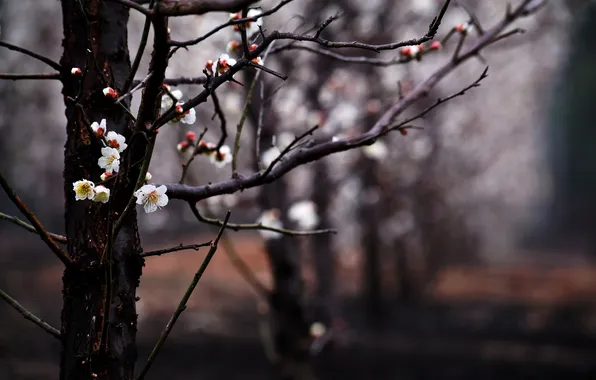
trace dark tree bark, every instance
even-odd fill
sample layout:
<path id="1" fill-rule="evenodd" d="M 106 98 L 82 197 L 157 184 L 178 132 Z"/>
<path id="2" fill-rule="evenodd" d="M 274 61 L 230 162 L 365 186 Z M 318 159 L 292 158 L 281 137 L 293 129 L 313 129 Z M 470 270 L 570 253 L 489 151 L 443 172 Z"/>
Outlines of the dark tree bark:
<path id="1" fill-rule="evenodd" d="M 62 0 L 64 29 L 63 52 L 61 63 L 64 69 L 63 92 L 66 104 L 67 130 L 64 177 L 66 234 L 68 238 L 68 253 L 75 263 L 65 269 L 63 279 L 62 342 L 60 379 L 132 379 L 137 354 L 135 343 L 137 320 L 135 306 L 136 290 L 142 270 L 143 260 L 138 255 L 141 249 L 135 211 L 128 213 L 110 250 L 108 243 L 112 226 L 125 207 L 134 188 L 136 180 L 134 171 L 128 170 L 130 162 L 134 162 L 144 155 L 146 143 L 142 138 L 132 139 L 132 124 L 122 108 L 103 95 L 102 89 L 108 86 L 118 89 L 130 74 L 130 63 L 127 38 L 128 9 L 115 3 L 96 0 Z M 129 147 L 123 154 L 120 173 L 113 188 L 109 204 L 75 201 L 72 184 L 79 179 L 97 180 L 102 172 L 97 163 L 102 145 L 89 132 L 86 123 L 106 118 L 108 129 L 126 136 Z M 72 67 L 79 67 L 88 73 L 81 80 L 69 74 Z"/>

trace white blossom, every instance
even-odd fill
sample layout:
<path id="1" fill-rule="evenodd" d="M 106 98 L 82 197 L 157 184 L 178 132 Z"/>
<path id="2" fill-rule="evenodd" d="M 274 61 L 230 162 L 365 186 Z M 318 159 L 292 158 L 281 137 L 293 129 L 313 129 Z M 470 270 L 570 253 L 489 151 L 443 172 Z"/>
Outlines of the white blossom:
<path id="1" fill-rule="evenodd" d="M 165 185 L 162 185 L 156 188 L 154 185 L 144 185 L 133 194 L 137 199 L 136 203 L 142 205 L 143 205 L 145 212 L 148 213 L 155 212 L 158 208 L 165 207 L 169 200 L 166 194 L 167 189 Z"/>
<path id="2" fill-rule="evenodd" d="M 310 327 L 310 335 L 315 338 L 319 338 L 325 334 L 327 330 L 324 324 L 320 322 L 314 322 Z"/>
<path id="3" fill-rule="evenodd" d="M 118 92 L 112 88 L 111 87 L 107 87 L 102 90 L 102 91 L 105 97 L 116 99 L 118 95 Z"/>
<path id="4" fill-rule="evenodd" d="M 152 176 L 150 172 L 146 172 L 145 179 L 146 182 L 151 180 L 152 178 Z"/>
<path id="5" fill-rule="evenodd" d="M 120 153 L 124 151 L 127 147 L 128 146 L 125 141 L 125 137 L 115 132 L 111 131 L 109 132 L 108 132 L 106 137 L 107 143 L 108 146 L 112 148 L 117 149 Z"/>
<path id="6" fill-rule="evenodd" d="M 363 148 L 363 152 L 366 157 L 376 160 L 381 161 L 386 157 L 388 153 L 388 149 L 386 145 L 381 141 L 377 141 L 371 145 L 368 145 Z"/>
<path id="7" fill-rule="evenodd" d="M 113 176 L 113 174 L 108 172 L 105 172 L 100 175 L 100 179 L 103 181 L 107 181 L 106 180 Z"/>
<path id="8" fill-rule="evenodd" d="M 272 209 L 263 212 L 259 218 L 257 219 L 257 223 L 263 226 L 279 229 L 283 228 L 283 225 L 279 218 L 280 214 L 279 209 Z M 265 240 L 281 238 L 282 234 L 274 231 L 266 230 L 259 230 L 259 232 Z"/>
<path id="9" fill-rule="evenodd" d="M 82 75 L 82 71 L 81 69 L 77 67 L 73 67 L 71 70 L 71 74 L 74 76 L 77 76 Z"/>
<path id="10" fill-rule="evenodd" d="M 171 96 L 167 93 L 166 93 L 162 95 L 161 102 L 161 112 L 162 114 L 166 112 L 175 104 L 174 101 Z M 183 94 L 181 90 L 176 89 L 171 91 L 170 90 L 171 95 L 176 99 L 176 103 L 182 99 Z"/>
<path id="11" fill-rule="evenodd" d="M 316 206 L 313 201 L 306 200 L 294 203 L 288 210 L 288 218 L 296 223 L 301 229 L 310 230 L 316 227 L 319 222 L 319 218 L 316 212 Z"/>
<path id="12" fill-rule="evenodd" d="M 225 73 L 230 67 L 234 66 L 237 62 L 234 58 L 230 58 L 228 54 L 222 54 L 218 59 L 217 61 L 213 62 L 211 69 L 211 72 L 215 73 L 216 76 Z"/>
<path id="13" fill-rule="evenodd" d="M 100 137 L 103 137 L 107 130 L 106 121 L 106 119 L 101 119 L 100 123 L 94 122 L 91 124 L 91 128 L 96 135 Z"/>
<path id="14" fill-rule="evenodd" d="M 94 183 L 88 180 L 80 180 L 73 183 L 73 189 L 75 192 L 75 200 L 83 200 L 87 199 L 92 200 L 95 194 L 94 191 L 94 187 L 95 187 Z"/>
<path id="15" fill-rule="evenodd" d="M 277 146 L 274 146 L 262 153 L 261 160 L 262 168 L 264 169 L 268 168 L 273 162 L 281 153 L 281 152 Z"/>
<path id="16" fill-rule="evenodd" d="M 93 201 L 95 202 L 99 202 L 106 203 L 109 201 L 110 193 L 110 189 L 109 189 L 102 185 L 99 185 L 94 188 L 94 196 Z"/>
<path id="17" fill-rule="evenodd" d="M 102 157 L 99 158 L 98 162 L 99 168 L 104 168 L 107 173 L 119 172 L 120 155 L 117 149 L 109 147 L 105 147 L 101 149 Z"/>
<path id="18" fill-rule="evenodd" d="M 226 51 L 230 54 L 238 54 L 240 51 L 241 43 L 237 41 L 233 40 L 231 42 L 230 40 L 226 46 Z"/>
<path id="19" fill-rule="evenodd" d="M 256 34 L 260 32 L 260 26 L 262 26 L 262 18 L 257 18 L 256 21 L 252 22 L 248 22 L 244 25 L 246 25 L 246 32 L 248 37 L 251 37 Z M 247 13 L 247 18 L 258 16 L 263 13 L 261 9 L 257 8 L 252 8 L 254 9 L 250 9 Z"/>
<path id="20" fill-rule="evenodd" d="M 185 124 L 193 124 L 196 120 L 196 111 L 192 108 L 191 108 L 185 112 L 181 111 L 183 110 L 182 105 L 183 107 L 184 102 L 179 102 L 176 106 L 176 113 L 177 115 L 176 120 L 181 122 Z"/>
<path id="21" fill-rule="evenodd" d="M 230 147 L 226 145 L 224 145 L 217 151 L 212 152 L 209 156 L 210 160 L 216 167 L 221 168 L 232 161 L 233 158 Z"/>

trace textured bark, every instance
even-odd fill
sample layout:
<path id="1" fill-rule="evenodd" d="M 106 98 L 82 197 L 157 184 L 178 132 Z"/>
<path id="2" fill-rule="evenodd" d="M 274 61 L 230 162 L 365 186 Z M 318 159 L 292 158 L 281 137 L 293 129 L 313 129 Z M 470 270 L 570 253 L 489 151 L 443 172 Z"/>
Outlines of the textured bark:
<path id="1" fill-rule="evenodd" d="M 101 90 L 108 85 L 116 89 L 123 84 L 130 71 L 127 35 L 128 9 L 114 3 L 96 0 L 62 0 L 64 26 L 63 55 L 61 61 L 65 74 L 63 93 L 66 105 L 67 127 L 64 177 L 66 233 L 68 238 L 68 253 L 76 263 L 65 270 L 63 278 L 62 344 L 60 379 L 132 379 L 137 354 L 135 343 L 137 324 L 135 305 L 136 292 L 144 260 L 138 256 L 140 245 L 135 210 L 128 214 L 119 233 L 115 238 L 111 255 L 107 250 L 110 228 L 124 208 L 132 192 L 136 178 L 128 169 L 129 164 L 143 155 L 146 143 L 131 139 L 132 131 L 131 122 L 122 109 L 104 96 Z M 106 204 L 84 201 L 75 201 L 72 186 L 73 182 L 82 179 L 97 181 L 102 171 L 97 164 L 102 145 L 88 131 L 85 122 L 97 121 L 106 118 L 108 128 L 125 136 L 130 147 L 122 154 L 120 174 L 112 187 L 111 201 Z M 67 73 L 75 66 L 88 71 L 82 82 Z M 78 107 L 67 97 L 74 98 L 81 93 Z"/>

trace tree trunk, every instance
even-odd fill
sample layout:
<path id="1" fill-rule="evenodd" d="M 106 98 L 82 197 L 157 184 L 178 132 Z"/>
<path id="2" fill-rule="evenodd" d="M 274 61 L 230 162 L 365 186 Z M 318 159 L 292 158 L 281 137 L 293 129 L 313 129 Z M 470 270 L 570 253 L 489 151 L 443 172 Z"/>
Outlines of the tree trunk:
<path id="1" fill-rule="evenodd" d="M 135 211 L 128 213 L 117 236 L 113 240 L 112 249 L 109 249 L 110 230 L 131 196 L 137 178 L 129 170 L 129 165 L 144 154 L 146 142 L 131 141 L 132 129 L 131 121 L 121 107 L 103 95 L 102 89 L 108 86 L 119 89 L 131 72 L 127 38 L 128 9 L 116 3 L 96 0 L 62 0 L 64 29 L 63 54 L 61 61 L 64 70 L 63 89 L 66 104 L 67 128 L 64 177 L 66 234 L 68 238 L 68 252 L 74 263 L 65 270 L 63 278 L 62 342 L 60 379 L 132 379 L 137 355 L 135 341 L 137 326 L 135 304 L 136 292 L 144 260 L 137 255 L 141 250 Z M 107 119 L 107 129 L 126 136 L 129 147 L 123 154 L 119 176 L 112 180 L 110 202 L 105 204 L 86 201 L 75 201 L 72 184 L 75 180 L 86 179 L 97 182 L 102 171 L 98 166 L 101 144 L 89 131 L 87 123 Z M 86 74 L 82 78 L 70 75 L 71 67 L 80 67 Z M 129 107 L 128 100 L 122 105 Z"/>

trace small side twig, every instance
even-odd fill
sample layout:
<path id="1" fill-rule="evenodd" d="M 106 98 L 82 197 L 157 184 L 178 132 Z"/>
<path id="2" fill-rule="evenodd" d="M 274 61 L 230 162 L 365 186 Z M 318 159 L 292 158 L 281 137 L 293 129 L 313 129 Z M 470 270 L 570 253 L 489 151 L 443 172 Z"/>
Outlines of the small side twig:
<path id="1" fill-rule="evenodd" d="M 173 315 L 168 322 L 165 328 L 149 356 L 149 357 L 137 380 L 142 380 L 146 375 L 174 326 L 180 316 L 185 309 L 188 301 L 193 292 L 218 248 L 218 244 L 222 236 L 225 229 L 231 213 L 228 211 L 224 220 L 223 224 L 214 240 L 210 244 L 210 249 L 198 270 L 195 274 L 192 281 L 186 291 Z"/>
<path id="2" fill-rule="evenodd" d="M 11 201 L 16 205 L 19 210 L 29 221 L 33 226 L 41 238 L 55 255 L 66 265 L 71 265 L 72 260 L 65 251 L 62 250 L 51 237 L 46 229 L 42 225 L 37 218 L 28 208 L 10 186 L 4 176 L 0 172 L 0 185 L 8 196 Z"/>
<path id="3" fill-rule="evenodd" d="M 61 75 L 57 73 L 50 73 L 28 74 L 20 74 L 4 73 L 0 73 L 0 79 L 7 80 L 61 80 Z"/>
<path id="4" fill-rule="evenodd" d="M 149 251 L 141 253 L 139 257 L 161 256 L 161 255 L 173 252 L 192 249 L 198 251 L 202 247 L 211 246 L 211 241 L 206 243 L 194 244 L 189 245 L 185 245 L 181 244 L 177 246 L 165 249 Z"/>
<path id="5" fill-rule="evenodd" d="M 20 313 L 26 319 L 32 322 L 47 332 L 55 338 L 61 340 L 61 335 L 59 330 L 51 326 L 40 318 L 35 315 L 29 311 L 14 299 L 6 293 L 0 289 L 0 298 L 1 298 Z"/>
<path id="6" fill-rule="evenodd" d="M 0 218 L 11 222 L 19 226 L 24 228 L 30 232 L 37 233 L 37 231 L 33 225 L 29 224 L 22 220 L 16 217 L 9 215 L 0 212 Z M 48 232 L 48 234 L 55 242 L 66 244 L 68 239 L 64 236 Z"/>
<path id="7" fill-rule="evenodd" d="M 27 55 L 44 63 L 51 67 L 57 71 L 62 73 L 62 66 L 58 63 L 47 57 L 36 53 L 27 49 L 17 46 L 0 40 L 0 46 L 8 48 L 10 50 L 16 51 L 23 54 Z"/>
<path id="8" fill-rule="evenodd" d="M 338 232 L 334 229 L 325 229 L 306 231 L 299 231 L 267 226 L 260 223 L 242 224 L 227 223 L 226 228 L 236 231 L 243 230 L 264 230 L 276 232 L 289 236 L 308 236 L 320 234 L 325 234 L 329 233 L 334 234 Z M 200 214 L 195 204 L 189 201 L 189 205 L 194 216 L 201 222 L 219 227 L 223 226 L 224 222 L 220 220 L 206 217 Z"/>

